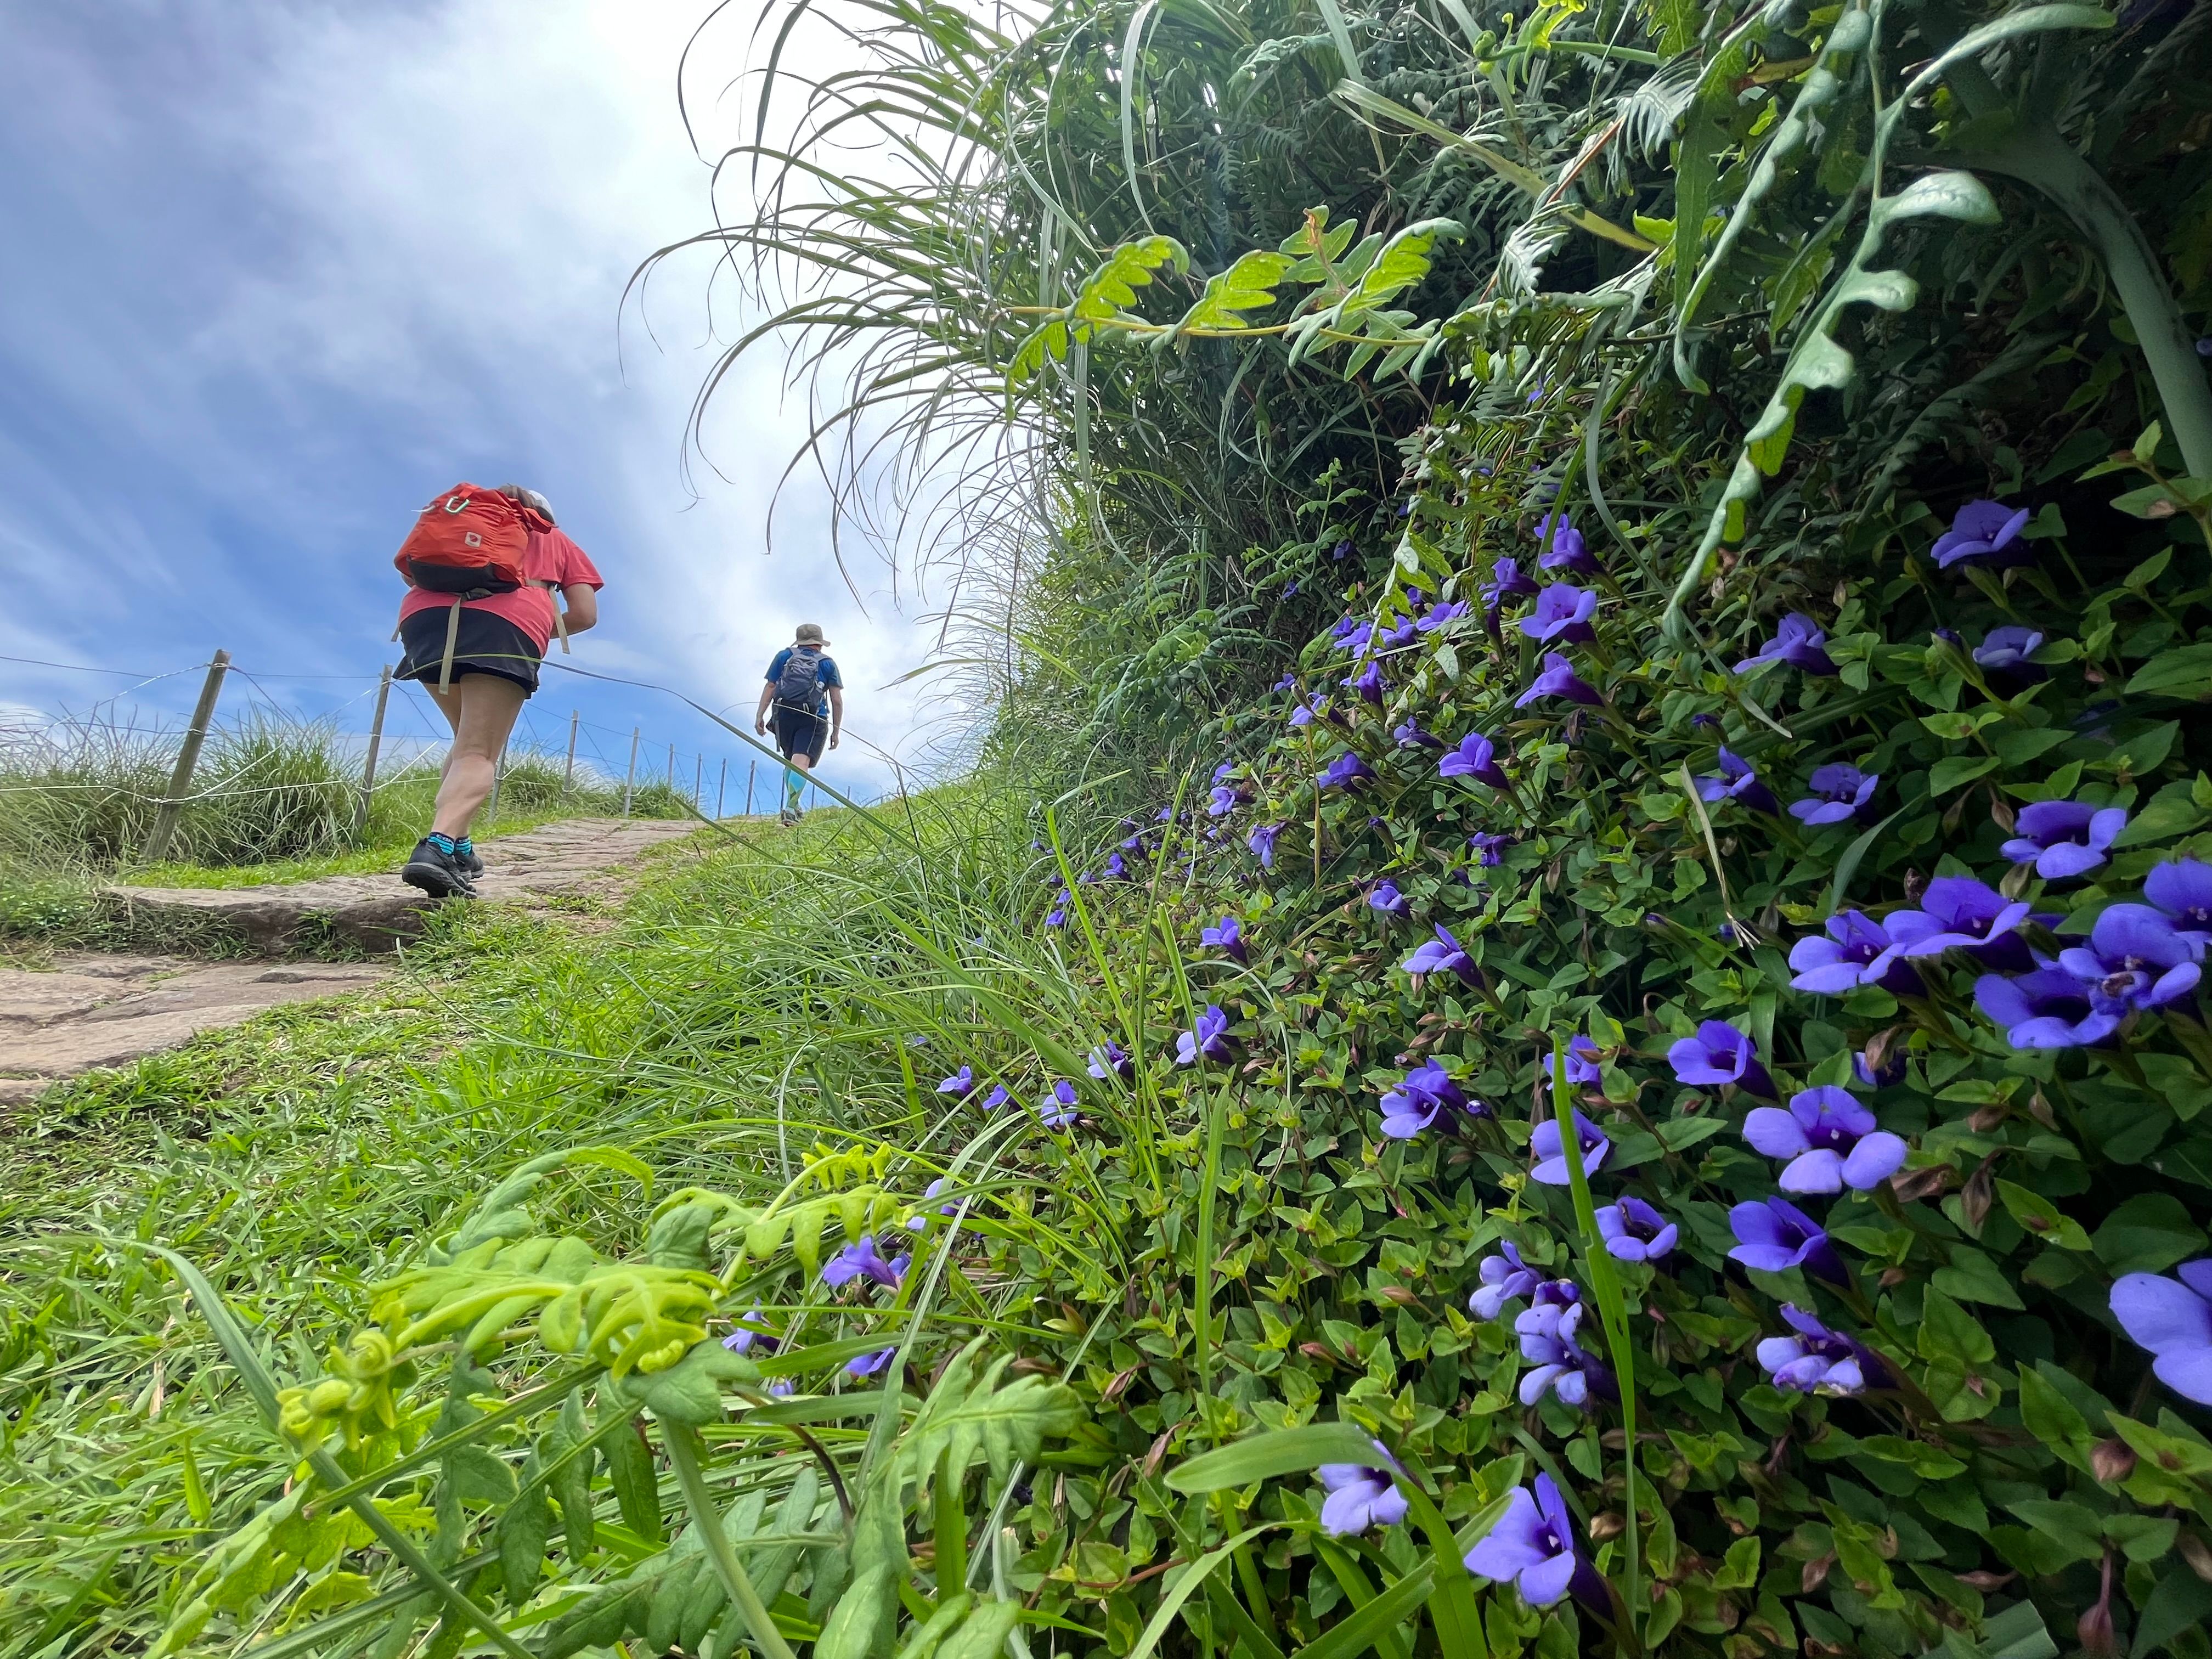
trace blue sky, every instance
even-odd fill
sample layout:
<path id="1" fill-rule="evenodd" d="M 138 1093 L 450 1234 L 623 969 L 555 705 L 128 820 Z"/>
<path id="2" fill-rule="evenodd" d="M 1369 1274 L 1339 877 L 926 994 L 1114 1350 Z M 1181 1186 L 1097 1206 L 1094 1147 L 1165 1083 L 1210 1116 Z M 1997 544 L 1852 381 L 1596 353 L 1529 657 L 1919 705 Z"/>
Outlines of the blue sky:
<path id="1" fill-rule="evenodd" d="M 643 256 L 707 223 L 706 173 L 687 143 L 674 97 L 677 58 L 707 0 L 99 0 L 91 5 L 12 7 L 0 88 L 0 557 L 12 598 L 0 611 L 0 655 L 145 671 L 181 668 L 225 646 L 279 704 L 361 727 L 399 592 L 388 560 L 421 502 L 458 478 L 534 483 L 608 576 L 602 629 L 577 641 L 577 665 L 679 686 L 708 707 L 750 708 L 767 658 L 800 619 L 823 623 L 847 675 L 852 734 L 910 760 L 947 732 L 916 686 L 884 687 L 921 661 L 931 633 L 894 606 L 883 566 L 855 563 L 856 601 L 832 564 L 821 491 L 795 485 L 777 511 L 774 554 L 764 550 L 768 503 L 799 426 L 768 362 L 724 389 L 706 441 L 713 467 L 682 465 L 684 419 L 714 350 L 703 261 L 661 271 L 640 307 L 617 315 L 623 286 Z M 610 733 L 642 724 L 649 744 L 744 757 L 740 747 L 670 699 L 550 673 L 528 714 L 541 741 L 563 742 L 571 708 Z M 131 683 L 0 661 L 0 702 L 15 715 L 84 706 Z M 190 703 L 198 677 L 182 674 L 132 692 L 130 706 L 171 717 Z M 826 775 L 873 794 L 891 775 L 849 739 Z M 725 337 L 740 322 L 724 295 L 713 322 Z M 234 679 L 225 706 L 241 708 L 252 690 Z"/>

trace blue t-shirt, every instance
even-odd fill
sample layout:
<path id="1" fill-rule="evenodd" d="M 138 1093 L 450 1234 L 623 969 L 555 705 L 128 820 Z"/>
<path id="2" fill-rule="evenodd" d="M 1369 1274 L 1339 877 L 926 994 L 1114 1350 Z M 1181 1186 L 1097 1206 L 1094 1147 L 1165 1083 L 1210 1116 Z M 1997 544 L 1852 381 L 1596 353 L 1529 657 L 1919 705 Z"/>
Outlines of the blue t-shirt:
<path id="1" fill-rule="evenodd" d="M 827 716 L 829 706 L 826 692 L 829 688 L 842 689 L 842 678 L 834 661 L 825 654 L 820 659 L 817 686 L 820 695 L 814 712 L 817 718 Z M 769 665 L 765 678 L 771 687 L 779 682 L 793 653 L 793 647 L 786 647 L 776 654 Z"/>

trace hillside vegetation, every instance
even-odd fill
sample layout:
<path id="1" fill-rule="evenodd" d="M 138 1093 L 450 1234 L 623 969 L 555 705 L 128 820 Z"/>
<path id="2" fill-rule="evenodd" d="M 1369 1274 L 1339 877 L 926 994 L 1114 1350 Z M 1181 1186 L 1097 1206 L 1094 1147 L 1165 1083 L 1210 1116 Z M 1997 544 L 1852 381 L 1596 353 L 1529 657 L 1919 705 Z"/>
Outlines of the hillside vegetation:
<path id="1" fill-rule="evenodd" d="M 1000 717 L 975 783 L 806 831 L 795 873 L 746 850 L 651 890 L 614 939 L 484 955 L 482 1032 L 373 1107 L 454 1146 L 459 1167 L 365 1228 L 333 1206 L 312 1296 L 258 1244 L 228 1255 L 140 1198 L 128 1244 L 40 1242 L 11 1383 L 19 1453 L 84 1475 L 15 1531 L 73 1537 L 64 1558 L 26 1562 L 47 1644 L 198 1653 L 1024 1659 L 1042 1650 L 1315 1659 L 1674 1655 L 2206 1656 L 2212 1603 L 2212 1046 L 2199 990 L 2212 924 L 2212 10 L 2165 5 L 1824 6 L 1142 3 L 1007 15 L 859 1 L 763 15 L 750 112 L 789 144 L 726 156 L 713 249 L 792 306 L 732 356 L 776 339 L 819 374 L 825 465 L 861 490 L 889 445 Z M 167 1345 L 163 1411 L 129 1365 Z"/>

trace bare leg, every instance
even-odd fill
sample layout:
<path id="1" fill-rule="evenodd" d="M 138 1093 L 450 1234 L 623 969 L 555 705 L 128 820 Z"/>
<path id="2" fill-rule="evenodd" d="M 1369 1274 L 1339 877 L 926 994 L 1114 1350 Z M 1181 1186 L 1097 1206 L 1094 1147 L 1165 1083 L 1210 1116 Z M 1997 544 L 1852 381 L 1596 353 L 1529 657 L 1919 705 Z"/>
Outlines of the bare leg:
<path id="1" fill-rule="evenodd" d="M 450 691 L 439 700 L 454 722 L 455 738 L 437 797 L 433 830 L 458 840 L 468 835 L 471 821 L 491 793 L 498 757 L 505 745 L 526 698 L 522 685 L 496 675 L 475 673 L 456 678 Z"/>

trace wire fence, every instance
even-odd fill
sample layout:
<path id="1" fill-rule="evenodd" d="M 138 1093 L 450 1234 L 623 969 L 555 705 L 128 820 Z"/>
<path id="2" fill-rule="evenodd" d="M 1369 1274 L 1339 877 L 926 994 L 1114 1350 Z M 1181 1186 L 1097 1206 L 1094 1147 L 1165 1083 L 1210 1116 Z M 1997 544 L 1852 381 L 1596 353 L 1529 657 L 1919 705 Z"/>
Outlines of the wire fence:
<path id="1" fill-rule="evenodd" d="M 159 860 L 182 814 L 223 804 L 345 788 L 353 795 L 353 838 L 358 840 L 381 798 L 422 788 L 428 775 L 442 773 L 453 737 L 442 713 L 418 684 L 380 674 L 298 674 L 235 661 L 221 651 L 204 662 L 156 672 L 0 654 L 0 662 L 128 681 L 80 710 L 0 721 L 0 797 L 77 798 L 115 811 L 153 811 L 143 859 Z M 586 718 L 580 699 L 562 720 L 542 704 L 525 703 L 497 768 L 489 812 L 496 813 L 513 766 L 528 768 L 532 790 L 543 795 L 550 767 L 559 767 L 561 792 L 619 796 L 626 817 L 646 793 L 714 821 L 780 806 L 784 794 L 784 762 L 728 720 L 674 688 L 591 673 L 554 662 L 575 678 L 646 688 L 674 697 L 731 732 L 742 746 L 735 755 L 690 746 L 635 724 L 627 729 Z M 199 674 L 199 703 L 188 718 L 149 714 L 137 698 L 150 686 Z M 312 716 L 270 689 L 272 681 L 360 689 Z M 824 795 L 850 806 L 860 804 L 818 775 L 805 775 L 803 804 L 817 804 Z M 301 764 L 311 748 L 319 764 Z"/>

